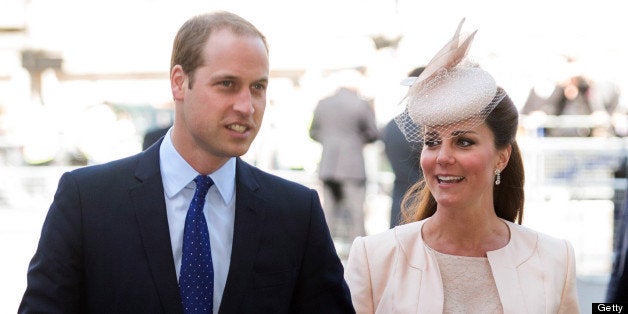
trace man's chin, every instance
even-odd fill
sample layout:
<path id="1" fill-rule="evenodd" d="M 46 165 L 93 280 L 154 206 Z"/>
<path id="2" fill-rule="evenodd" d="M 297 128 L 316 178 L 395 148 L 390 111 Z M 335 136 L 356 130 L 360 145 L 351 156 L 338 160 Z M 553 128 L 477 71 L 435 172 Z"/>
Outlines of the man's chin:
<path id="1" fill-rule="evenodd" d="M 240 157 L 248 152 L 250 145 L 243 145 L 239 146 L 233 147 L 228 150 L 227 155 L 231 157 Z"/>

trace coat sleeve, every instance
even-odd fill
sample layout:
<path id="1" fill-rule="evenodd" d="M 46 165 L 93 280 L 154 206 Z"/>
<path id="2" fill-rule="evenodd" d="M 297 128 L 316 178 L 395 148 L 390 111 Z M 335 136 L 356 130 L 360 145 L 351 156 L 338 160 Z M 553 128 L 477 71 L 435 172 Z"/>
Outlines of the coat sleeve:
<path id="1" fill-rule="evenodd" d="M 564 288 L 562 293 L 561 300 L 558 313 L 580 313 L 577 293 L 576 288 L 576 283 L 575 256 L 573 246 L 569 242 L 565 240 L 564 242 L 566 247 L 567 253 L 567 257 L 566 265 L 567 269 Z"/>
<path id="2" fill-rule="evenodd" d="M 364 142 L 367 143 L 372 143 L 379 139 L 380 135 L 380 132 L 377 126 L 376 120 L 375 113 L 371 106 L 365 101 L 364 106 L 363 115 L 360 127 Z"/>
<path id="3" fill-rule="evenodd" d="M 77 185 L 67 172 L 61 177 L 55 197 L 44 222 L 38 246 L 28 268 L 27 279 L 27 286 L 17 313 L 77 313 L 82 311 L 83 287 L 83 281 L 82 246 L 80 233 L 81 229 L 80 202 Z"/>
<path id="4" fill-rule="evenodd" d="M 308 233 L 307 245 L 295 291 L 295 296 L 291 308 L 293 313 L 355 313 L 351 300 L 349 289 L 343 277 L 343 267 L 332 240 L 317 193 L 312 191 L 311 196 L 310 221 Z"/>
<path id="5" fill-rule="evenodd" d="M 315 109 L 309 129 L 309 134 L 310 138 L 314 140 L 314 141 L 321 142 L 320 120 L 319 113 L 319 107 L 318 105 Z"/>
<path id="6" fill-rule="evenodd" d="M 352 301 L 357 313 L 374 313 L 373 295 L 370 274 L 370 269 L 364 241 L 363 237 L 357 237 L 354 241 L 351 247 L 346 267 L 345 278 L 351 292 Z"/>

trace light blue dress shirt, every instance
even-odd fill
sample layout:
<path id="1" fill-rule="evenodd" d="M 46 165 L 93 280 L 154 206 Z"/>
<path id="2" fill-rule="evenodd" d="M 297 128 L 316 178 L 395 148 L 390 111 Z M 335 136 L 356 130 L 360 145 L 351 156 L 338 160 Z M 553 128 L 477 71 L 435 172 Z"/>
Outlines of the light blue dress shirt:
<path id="1" fill-rule="evenodd" d="M 209 175 L 215 184 L 209 189 L 204 206 L 204 213 L 208 225 L 214 271 L 214 305 L 213 312 L 218 313 L 228 274 L 232 249 L 235 215 L 235 175 L 236 159 L 232 158 L 220 168 Z M 160 167 L 164 190 L 167 214 L 171 243 L 177 278 L 179 279 L 182 256 L 183 233 L 187 211 L 195 190 L 193 179 L 200 174 L 190 166 L 176 150 L 170 138 L 171 129 L 167 133 L 160 147 Z"/>

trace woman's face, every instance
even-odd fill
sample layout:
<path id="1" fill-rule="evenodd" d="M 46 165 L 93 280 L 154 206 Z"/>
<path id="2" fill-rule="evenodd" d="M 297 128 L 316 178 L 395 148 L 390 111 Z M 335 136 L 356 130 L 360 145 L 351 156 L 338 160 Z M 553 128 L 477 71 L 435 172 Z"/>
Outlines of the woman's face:
<path id="1" fill-rule="evenodd" d="M 426 182 L 439 207 L 466 208 L 493 208 L 493 189 L 496 169 L 503 170 L 507 163 L 511 149 L 510 147 L 499 150 L 495 147 L 493 133 L 485 123 L 474 125 L 470 123 L 462 123 L 452 129 L 451 126 L 426 128 L 423 150 L 421 156 L 421 164 Z"/>

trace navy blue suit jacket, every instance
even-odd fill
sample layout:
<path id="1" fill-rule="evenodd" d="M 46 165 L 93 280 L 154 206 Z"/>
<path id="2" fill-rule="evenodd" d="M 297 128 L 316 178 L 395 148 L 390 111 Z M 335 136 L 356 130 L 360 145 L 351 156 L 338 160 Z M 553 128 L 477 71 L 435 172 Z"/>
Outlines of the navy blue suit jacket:
<path id="1" fill-rule="evenodd" d="M 384 151 L 389 161 L 395 177 L 393 185 L 391 209 L 390 222 L 390 229 L 395 226 L 401 224 L 401 203 L 405 194 L 410 188 L 414 184 L 420 180 L 423 176 L 420 166 L 420 155 L 422 151 L 422 145 L 419 143 L 413 143 L 406 140 L 405 136 L 401 131 L 394 120 L 390 120 L 382 130 L 381 138 L 384 143 Z"/>
<path id="2" fill-rule="evenodd" d="M 159 147 L 161 141 L 138 155 L 105 164 L 78 169 L 63 175 L 44 223 L 38 247 L 28 269 L 28 283 L 18 313 L 183 313 L 169 235 L 164 193 L 159 164 Z M 316 191 L 266 173 L 238 159 L 236 169 L 236 211 L 232 253 L 229 272 L 220 309 L 222 313 L 353 313 L 349 290 L 343 278 L 343 268 L 334 248 Z"/>

